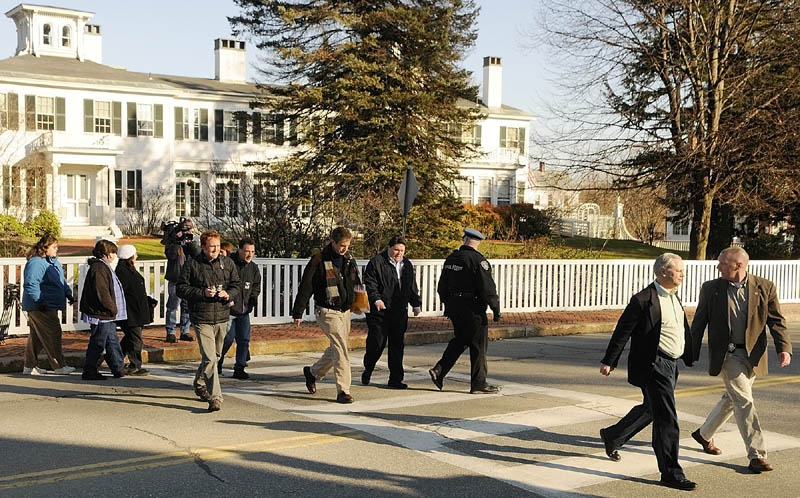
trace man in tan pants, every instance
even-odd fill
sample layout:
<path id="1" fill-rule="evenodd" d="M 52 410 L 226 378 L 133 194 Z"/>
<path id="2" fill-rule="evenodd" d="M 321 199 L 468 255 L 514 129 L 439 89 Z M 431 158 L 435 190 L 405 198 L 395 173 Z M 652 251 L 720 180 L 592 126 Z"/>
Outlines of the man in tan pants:
<path id="1" fill-rule="evenodd" d="M 352 233 L 345 227 L 337 227 L 331 233 L 330 242 L 323 250 L 312 257 L 304 270 L 292 311 L 295 325 L 298 327 L 312 294 L 315 302 L 315 311 L 317 323 L 330 341 L 330 345 L 316 363 L 303 369 L 307 389 L 313 395 L 316 391 L 316 380 L 322 378 L 333 368 L 336 381 L 337 393 L 336 401 L 340 403 L 352 403 L 353 399 L 350 393 L 351 375 L 348 347 L 350 328 L 350 307 L 355 299 L 355 285 L 361 284 L 358 269 L 354 259 L 347 253 L 352 239 Z"/>
<path id="2" fill-rule="evenodd" d="M 709 373 L 713 376 L 721 374 L 726 390 L 702 426 L 691 435 L 708 454 L 719 455 L 722 451 L 713 444 L 713 436 L 733 413 L 750 459 L 748 467 L 754 474 L 774 469 L 766 460 L 767 453 L 760 424 L 754 405 L 752 387 L 756 377 L 767 375 L 767 327 L 773 337 L 780 367 L 786 367 L 791 361 L 792 345 L 778 301 L 776 287 L 771 281 L 748 273 L 749 255 L 740 247 L 729 247 L 720 254 L 718 267 L 721 277 L 704 283 L 700 292 L 697 309 L 691 328 L 694 345 L 695 360 L 698 358 L 703 336 L 708 326 Z"/>

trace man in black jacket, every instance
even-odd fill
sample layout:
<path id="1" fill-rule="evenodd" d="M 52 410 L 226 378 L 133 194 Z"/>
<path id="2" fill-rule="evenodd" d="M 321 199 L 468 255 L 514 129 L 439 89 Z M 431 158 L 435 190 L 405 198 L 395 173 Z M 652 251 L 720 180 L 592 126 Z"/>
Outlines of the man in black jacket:
<path id="1" fill-rule="evenodd" d="M 355 285 L 360 284 L 359 272 L 355 260 L 347 253 L 352 239 L 352 233 L 345 227 L 337 227 L 331 233 L 330 242 L 323 250 L 312 257 L 304 270 L 292 310 L 295 325 L 299 326 L 311 296 L 314 295 L 316 320 L 318 324 L 330 341 L 330 345 L 314 365 L 304 367 L 303 372 L 308 391 L 312 394 L 316 392 L 315 380 L 323 378 L 333 367 L 337 388 L 337 403 L 352 403 L 354 398 L 350 395 L 351 375 L 348 347 L 348 343 L 351 323 L 350 316 L 350 308 L 355 299 Z"/>
<path id="2" fill-rule="evenodd" d="M 364 359 L 364 369 L 361 379 L 363 385 L 368 385 L 376 364 L 388 342 L 388 361 L 390 374 L 387 387 L 397 389 L 404 389 L 408 387 L 403 381 L 404 375 L 403 365 L 404 337 L 408 324 L 408 304 L 412 304 L 414 316 L 418 316 L 421 311 L 421 300 L 411 261 L 404 257 L 406 246 L 406 240 L 400 236 L 394 236 L 389 240 L 387 249 L 372 258 L 365 269 L 363 278 L 371 307 L 366 317 L 368 329 Z"/>
<path id="3" fill-rule="evenodd" d="M 628 360 L 628 382 L 640 388 L 643 394 L 643 403 L 635 407 L 616 424 L 600 430 L 600 435 L 610 460 L 621 460 L 618 449 L 632 437 L 652 422 L 652 443 L 657 459 L 662 485 L 681 490 L 694 490 L 697 484 L 687 479 L 678 461 L 679 429 L 675 403 L 674 391 L 678 375 L 677 360 L 682 359 L 687 366 L 692 366 L 694 359 L 690 330 L 681 302 L 675 294 L 684 277 L 684 264 L 680 256 L 665 252 L 654 261 L 655 281 L 633 296 L 618 322 L 601 363 L 600 373 L 606 377 L 614 370 L 629 339 L 631 344 Z"/>
<path id="4" fill-rule="evenodd" d="M 175 330 L 177 324 L 181 331 L 179 340 L 188 341 L 194 340 L 189 333 L 190 325 L 189 315 L 186 302 L 178 297 L 176 287 L 183 266 L 187 258 L 197 258 L 201 253 L 200 247 L 192 238 L 193 222 L 187 218 L 181 218 L 178 223 L 165 234 L 161 242 L 165 247 L 164 251 L 167 262 L 165 273 L 165 279 L 168 283 L 167 289 L 168 299 L 165 307 L 166 333 L 166 342 L 173 343 L 177 342 Z M 176 323 L 177 308 L 180 308 L 180 324 Z"/>
<path id="5" fill-rule="evenodd" d="M 236 265 L 239 275 L 241 284 L 239 297 L 234 301 L 226 335 L 218 364 L 218 373 L 221 373 L 224 359 L 235 338 L 236 346 L 236 359 L 234 367 L 233 378 L 245 380 L 250 376 L 244 371 L 249 357 L 249 345 L 251 332 L 250 315 L 256 304 L 261 288 L 261 280 L 260 269 L 257 264 L 252 261 L 255 254 L 255 242 L 250 238 L 242 238 L 239 243 L 239 249 L 230 256 Z"/>
<path id="6" fill-rule="evenodd" d="M 202 256 L 196 259 L 190 257 L 184 265 L 177 286 L 178 296 L 188 300 L 191 320 L 194 326 L 202 359 L 197 371 L 194 381 L 195 394 L 203 400 L 209 402 L 209 411 L 220 411 L 222 398 L 217 370 L 216 366 L 226 333 L 230 310 L 239 295 L 240 282 L 237 270 L 232 260 L 225 256 L 220 256 L 221 236 L 216 230 L 208 230 L 201 235 Z M 205 385 L 199 382 L 202 375 Z"/>

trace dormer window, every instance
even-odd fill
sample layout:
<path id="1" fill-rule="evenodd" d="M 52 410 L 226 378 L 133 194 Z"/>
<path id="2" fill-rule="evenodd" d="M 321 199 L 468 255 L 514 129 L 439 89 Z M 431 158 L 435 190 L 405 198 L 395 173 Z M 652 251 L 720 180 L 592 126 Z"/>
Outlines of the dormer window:
<path id="1" fill-rule="evenodd" d="M 62 47 L 70 47 L 71 41 L 71 31 L 69 26 L 63 26 L 62 31 L 62 44 L 61 42 Z"/>
<path id="2" fill-rule="evenodd" d="M 51 45 L 51 28 L 50 24 L 45 24 L 43 27 L 43 37 L 42 41 L 44 45 Z"/>

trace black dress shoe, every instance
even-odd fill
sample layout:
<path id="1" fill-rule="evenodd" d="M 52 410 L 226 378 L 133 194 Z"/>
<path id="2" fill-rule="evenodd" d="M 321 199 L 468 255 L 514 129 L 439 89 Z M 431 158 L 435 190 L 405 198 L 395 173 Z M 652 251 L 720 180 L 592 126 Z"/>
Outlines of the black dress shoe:
<path id="1" fill-rule="evenodd" d="M 309 393 L 314 394 L 316 391 L 315 378 L 312 373 L 309 366 L 305 366 L 303 369 L 303 372 L 305 379 L 306 386 Z"/>
<path id="2" fill-rule="evenodd" d="M 170 334 L 166 336 L 165 342 L 170 343 L 177 343 L 177 339 L 175 335 L 174 334 Z"/>
<path id="3" fill-rule="evenodd" d="M 362 385 L 369 385 L 370 383 L 371 378 L 372 370 L 369 370 L 365 369 L 362 373 L 361 377 L 361 381 Z"/>
<path id="4" fill-rule="evenodd" d="M 398 381 L 389 381 L 387 385 L 389 388 L 394 389 L 407 389 L 408 385 L 405 383 Z"/>
<path id="5" fill-rule="evenodd" d="M 600 437 L 604 444 L 605 451 L 607 455 L 611 460 L 616 462 L 621 460 L 621 456 L 618 451 L 613 445 L 613 443 L 608 440 L 606 436 L 606 429 L 602 428 L 600 431 Z"/>
<path id="6" fill-rule="evenodd" d="M 101 374 L 98 372 L 86 372 L 84 371 L 81 376 L 82 380 L 106 380 L 106 377 Z"/>
<path id="7" fill-rule="evenodd" d="M 440 374 L 438 370 L 435 369 L 437 368 L 433 368 L 429 370 L 429 373 L 432 381 L 437 388 L 441 391 L 443 388 L 443 379 Z"/>
<path id="8" fill-rule="evenodd" d="M 113 377 L 116 378 L 121 378 L 125 376 L 125 372 L 123 371 L 119 371 L 115 372 L 112 372 Z"/>
<path id="9" fill-rule="evenodd" d="M 149 375 L 149 371 L 143 368 L 139 368 L 126 373 L 126 375 L 135 376 L 145 376 Z"/>
<path id="10" fill-rule="evenodd" d="M 662 476 L 660 482 L 661 485 L 675 489 L 686 491 L 691 491 L 697 489 L 697 484 L 694 482 L 689 480 L 684 477 L 679 478 L 669 477 Z"/>
<path id="11" fill-rule="evenodd" d="M 250 378 L 249 374 L 246 373 L 243 368 L 235 368 L 232 377 L 236 379 L 242 380 L 246 380 Z"/>
<path id="12" fill-rule="evenodd" d="M 190 342 L 194 341 L 194 338 L 191 336 L 187 334 L 181 334 L 179 339 L 182 341 Z"/>
<path id="13" fill-rule="evenodd" d="M 475 388 L 470 390 L 470 394 L 496 394 L 500 392 L 500 388 L 501 387 L 487 384 L 479 388 Z"/>

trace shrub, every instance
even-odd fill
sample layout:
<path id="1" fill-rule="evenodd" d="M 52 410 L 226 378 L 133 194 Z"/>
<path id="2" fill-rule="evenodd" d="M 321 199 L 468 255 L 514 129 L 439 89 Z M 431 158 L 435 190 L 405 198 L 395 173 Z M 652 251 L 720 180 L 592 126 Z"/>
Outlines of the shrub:
<path id="1" fill-rule="evenodd" d="M 786 241 L 782 235 L 759 234 L 748 238 L 744 240 L 744 248 L 752 260 L 776 260 L 791 259 L 791 254 L 792 244 Z"/>
<path id="2" fill-rule="evenodd" d="M 29 230 L 29 228 L 21 223 L 15 218 L 13 216 L 5 215 L 0 215 L 0 233 L 2 233 L 4 239 L 18 238 L 23 237 L 29 237 L 33 235 Z"/>
<path id="3" fill-rule="evenodd" d="M 542 236 L 549 236 L 551 233 L 551 226 L 554 220 L 554 212 L 542 210 L 536 208 L 531 204 L 521 204 L 494 207 L 494 211 L 501 217 L 502 223 L 500 233 L 495 234 L 495 237 L 505 240 L 526 239 Z"/>
<path id="4" fill-rule="evenodd" d="M 52 211 L 46 210 L 41 210 L 38 215 L 28 222 L 26 224 L 30 235 L 38 238 L 47 233 L 49 233 L 56 237 L 60 237 L 61 233 L 61 225 L 56 215 Z"/>

